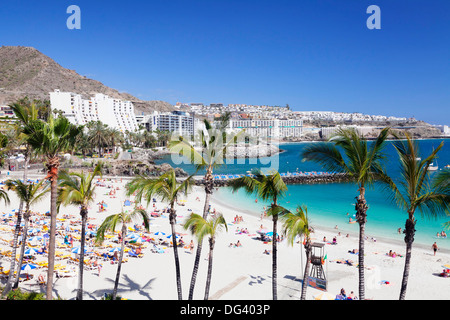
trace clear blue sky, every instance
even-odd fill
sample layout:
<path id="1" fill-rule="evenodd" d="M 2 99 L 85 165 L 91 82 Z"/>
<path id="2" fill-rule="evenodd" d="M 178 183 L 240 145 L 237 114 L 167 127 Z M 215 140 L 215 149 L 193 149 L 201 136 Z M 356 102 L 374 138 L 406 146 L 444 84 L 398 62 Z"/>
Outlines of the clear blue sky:
<path id="1" fill-rule="evenodd" d="M 414 117 L 436 124 L 450 124 L 450 0 L 190 0 L 104 1 L 98 0 L 20 1 L 2 1 L 1 10 L 0 45 L 33 46 L 62 65 L 119 90 L 128 92 L 144 100 L 162 100 L 170 102 L 236 103 L 278 105 L 288 104 L 295 110 L 325 110 Z M 66 27 L 67 7 L 73 3 L 81 8 L 81 30 L 70 30 Z M 366 27 L 367 7 L 374 4 L 381 8 L 381 30 L 370 30 Z"/>

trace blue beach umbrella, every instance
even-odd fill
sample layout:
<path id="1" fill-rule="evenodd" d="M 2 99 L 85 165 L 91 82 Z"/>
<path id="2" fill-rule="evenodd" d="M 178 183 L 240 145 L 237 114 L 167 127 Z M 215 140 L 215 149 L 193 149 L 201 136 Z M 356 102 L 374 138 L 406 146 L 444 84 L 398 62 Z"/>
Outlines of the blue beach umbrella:
<path id="1" fill-rule="evenodd" d="M 73 253 L 78 254 L 81 252 L 81 246 L 78 246 L 74 248 L 70 251 Z M 85 248 L 84 247 L 84 251 L 85 255 L 87 253 L 87 249 Z"/>
<path id="2" fill-rule="evenodd" d="M 30 243 L 39 241 L 43 240 L 43 237 L 41 236 L 33 236 L 35 237 L 31 237 L 27 239 L 27 242 L 31 242 Z"/>
<path id="3" fill-rule="evenodd" d="M 114 247 L 116 248 L 112 248 L 112 249 L 108 251 L 111 253 L 118 251 L 120 252 L 122 250 L 118 247 Z"/>
<path id="4" fill-rule="evenodd" d="M 38 267 L 38 265 L 32 264 L 26 263 L 28 264 L 23 264 L 21 268 L 22 271 L 29 271 L 35 269 L 39 268 Z"/>
<path id="5" fill-rule="evenodd" d="M 24 251 L 24 255 L 33 255 L 37 253 L 37 250 L 33 248 L 28 248 Z"/>
<path id="6" fill-rule="evenodd" d="M 159 231 L 154 234 L 156 235 L 166 235 L 164 234 L 166 233 L 162 232 Z"/>
<path id="7" fill-rule="evenodd" d="M 27 233 L 32 234 L 37 233 L 41 231 L 41 229 L 39 228 L 33 228 L 27 231 L 29 232 Z"/>
<path id="8" fill-rule="evenodd" d="M 273 236 L 273 232 L 270 232 L 266 233 L 267 236 L 272 237 Z M 277 232 L 277 237 L 279 235 Z"/>

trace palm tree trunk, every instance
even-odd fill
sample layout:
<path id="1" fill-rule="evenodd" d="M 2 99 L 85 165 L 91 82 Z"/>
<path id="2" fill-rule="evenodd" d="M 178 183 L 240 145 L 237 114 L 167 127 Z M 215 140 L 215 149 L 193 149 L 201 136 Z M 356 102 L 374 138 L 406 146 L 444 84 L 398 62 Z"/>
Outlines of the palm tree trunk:
<path id="1" fill-rule="evenodd" d="M 272 249 L 272 282 L 273 300 L 277 300 L 277 235 L 277 227 L 278 215 L 276 214 L 274 215 L 273 216 L 273 228 Z"/>
<path id="2" fill-rule="evenodd" d="M 17 289 L 19 284 L 21 268 L 23 263 L 24 254 L 26 243 L 28 228 L 29 222 L 28 222 L 30 215 L 29 208 L 28 205 L 26 209 L 26 213 L 24 216 L 24 226 L 22 234 L 22 243 L 18 261 L 17 272 L 16 278 L 13 287 L 13 289 Z M 15 255 L 14 257 L 13 255 L 14 259 L 15 261 Z"/>
<path id="3" fill-rule="evenodd" d="M 53 282 L 54 275 L 55 255 L 56 231 L 56 220 L 57 208 L 56 204 L 57 198 L 57 182 L 59 163 L 59 159 L 56 157 L 50 159 L 49 157 L 47 166 L 48 170 L 48 177 L 51 183 L 51 190 L 50 199 L 51 203 L 50 208 L 50 230 L 49 239 L 48 262 L 47 282 L 46 291 L 46 300 L 52 300 Z"/>
<path id="4" fill-rule="evenodd" d="M 360 187 L 360 194 L 358 198 L 357 197 L 357 202 L 355 206 L 356 212 L 356 219 L 359 224 L 359 249 L 358 258 L 359 286 L 359 296 L 361 300 L 365 300 L 365 283 L 364 262 L 365 240 L 365 225 L 367 221 L 367 213 L 368 207 L 364 195 L 365 191 L 364 187 Z"/>
<path id="5" fill-rule="evenodd" d="M 113 291 L 112 300 L 116 300 L 117 293 L 121 270 L 123 256 L 124 250 L 124 246 L 126 230 L 126 225 L 127 224 L 123 223 L 122 230 L 122 234 L 121 249 L 116 276 L 114 287 Z"/>
<path id="6" fill-rule="evenodd" d="M 308 279 L 310 270 L 311 250 L 311 245 L 310 241 L 307 241 L 306 245 L 305 243 L 306 262 L 303 279 L 301 292 L 301 296 L 300 298 L 301 300 L 305 300 L 306 299 L 306 295 L 308 284 Z"/>
<path id="7" fill-rule="evenodd" d="M 182 301 L 182 295 L 181 276 L 179 258 L 178 253 L 176 237 L 175 229 L 176 219 L 176 214 L 173 203 L 171 206 L 169 218 L 171 227 L 172 236 L 173 244 L 174 256 L 176 271 L 176 279 L 177 285 L 178 299 Z"/>
<path id="8" fill-rule="evenodd" d="M 13 239 L 13 243 L 11 259 L 10 270 L 5 287 L 2 293 L 3 296 L 7 295 L 12 288 L 12 284 L 14 275 L 14 271 L 16 267 L 15 264 L 16 259 L 15 259 L 18 246 L 18 239 L 20 232 L 20 226 L 22 219 L 22 208 L 19 207 L 18 215 Z"/>
<path id="9" fill-rule="evenodd" d="M 213 253 L 215 240 L 214 237 L 209 238 L 210 248 L 208 263 L 208 267 L 206 283 L 204 300 L 208 300 L 209 296 L 210 287 L 211 283 L 212 272 L 213 258 Z"/>
<path id="10" fill-rule="evenodd" d="M 209 208 L 210 199 L 213 191 L 213 182 L 212 171 L 209 167 L 205 176 L 205 202 L 203 212 L 203 218 L 206 219 L 208 214 Z M 189 300 L 192 300 L 193 298 L 194 289 L 199 265 L 202 248 L 202 244 L 199 240 L 197 248 L 191 280 L 189 292 Z"/>
<path id="11" fill-rule="evenodd" d="M 408 280 L 409 276 L 411 256 L 412 254 L 412 246 L 414 241 L 415 229 L 415 224 L 414 217 L 410 217 L 406 222 L 405 227 L 405 241 L 406 245 L 405 262 L 403 275 L 400 294 L 400 301 L 405 299 Z"/>
<path id="12" fill-rule="evenodd" d="M 86 232 L 86 226 L 88 211 L 86 207 L 82 206 L 80 213 L 82 222 L 80 248 L 79 270 L 78 285 L 76 300 L 82 300 L 83 298 L 83 284 L 84 262 L 84 256 Z"/>
<path id="13" fill-rule="evenodd" d="M 22 218 L 23 200 L 20 200 L 18 212 L 17 222 L 16 223 L 13 241 L 12 256 L 16 257 L 16 252 L 18 245 L 18 238 L 20 231 L 20 226 Z M 25 184 L 27 180 L 28 167 L 29 161 L 30 148 L 28 143 L 25 152 L 24 171 L 23 178 Z M 10 272 L 4 289 L 2 295 L 8 294 L 12 287 L 12 283 L 14 272 Z M 16 266 L 15 263 L 15 259 L 11 259 L 10 270 L 15 270 Z M 13 286 L 16 287 L 16 285 Z"/>

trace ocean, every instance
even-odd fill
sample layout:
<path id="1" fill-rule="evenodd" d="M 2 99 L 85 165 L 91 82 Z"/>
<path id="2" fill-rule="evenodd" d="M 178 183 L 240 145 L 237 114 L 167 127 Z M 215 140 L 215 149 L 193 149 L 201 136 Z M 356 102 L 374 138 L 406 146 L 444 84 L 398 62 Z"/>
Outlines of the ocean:
<path id="1" fill-rule="evenodd" d="M 352 224 L 348 223 L 350 217 L 355 217 L 354 201 L 358 193 L 356 183 L 329 183 L 325 184 L 301 185 L 297 184 L 288 185 L 288 192 L 278 203 L 294 211 L 298 205 L 307 205 L 308 213 L 312 226 L 331 228 L 338 226 L 339 231 L 343 234 L 347 233 L 358 234 L 360 226 L 356 223 Z M 399 228 L 404 228 L 407 214 L 391 202 L 386 190 L 376 184 L 371 188 L 366 189 L 366 199 L 369 206 L 366 228 L 366 234 L 370 237 L 403 241 L 404 235 L 397 232 Z M 259 159 L 248 159 L 243 163 L 226 164 L 214 170 L 214 174 L 244 174 L 253 168 L 276 169 L 280 172 L 311 171 L 325 171 L 318 165 L 311 162 L 302 162 L 299 156 L 303 148 L 311 143 L 321 143 L 319 142 L 294 143 L 279 144 L 283 152 L 275 156 Z M 450 234 L 448 238 L 436 237 L 437 233 L 442 231 L 444 222 L 450 221 L 450 216 L 446 216 L 435 219 L 422 216 L 420 212 L 416 212 L 417 221 L 415 243 L 430 247 L 436 241 L 439 247 L 450 250 Z M 255 201 L 255 195 L 248 195 L 242 190 L 233 194 L 229 188 L 223 187 L 214 192 L 214 196 L 217 200 L 237 208 L 245 208 L 247 212 L 259 217 L 264 209 L 271 202 Z M 432 139 L 428 140 L 417 140 L 423 159 L 444 140 L 444 145 L 438 154 L 437 163 L 440 169 L 450 163 L 450 139 Z M 386 169 L 390 176 L 396 179 L 399 175 L 399 167 L 398 156 L 391 142 L 387 142 L 384 152 L 386 156 Z M 167 162 L 172 165 L 180 167 L 190 174 L 195 172 L 194 166 L 190 164 L 174 165 L 169 155 L 157 161 L 158 163 Z M 197 174 L 202 175 L 203 171 Z M 447 234 L 450 230 L 446 230 Z"/>

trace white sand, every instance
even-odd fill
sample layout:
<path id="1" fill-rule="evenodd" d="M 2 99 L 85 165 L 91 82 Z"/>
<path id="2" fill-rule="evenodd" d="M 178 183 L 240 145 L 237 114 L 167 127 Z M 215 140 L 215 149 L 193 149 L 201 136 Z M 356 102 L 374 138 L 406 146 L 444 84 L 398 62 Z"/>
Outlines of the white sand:
<path id="1" fill-rule="evenodd" d="M 272 245 L 253 239 L 261 224 L 269 231 L 273 230 L 271 218 L 260 218 L 232 209 L 233 200 L 226 206 L 215 200 L 213 195 L 212 208 L 222 213 L 229 224 L 228 231 L 218 235 L 216 242 L 210 299 L 245 300 L 272 300 L 272 257 L 263 253 L 265 249 L 272 250 Z M 166 253 L 159 254 L 151 252 L 149 245 L 143 258 L 128 258 L 128 262 L 123 263 L 118 294 L 124 298 L 144 300 L 150 299 L 161 300 L 176 300 L 177 296 L 174 260 L 172 249 L 168 248 Z M 403 255 L 405 251 L 404 245 L 368 240 L 365 245 L 366 251 L 365 260 L 366 298 L 377 300 L 397 300 L 399 296 L 405 258 L 399 257 L 393 258 L 385 255 L 390 249 Z M 434 275 L 441 272 L 444 264 L 450 264 L 450 255 L 439 251 L 433 256 L 432 250 L 414 247 L 406 299 L 419 299 L 446 300 L 450 299 L 449 278 L 442 278 Z M 352 290 L 358 296 L 358 268 L 333 262 L 338 259 L 349 259 L 357 262 L 358 256 L 347 252 L 358 247 L 358 239 L 356 234 L 348 237 L 344 235 L 338 236 L 338 245 L 325 245 L 325 252 L 328 258 L 324 266 L 328 281 L 328 292 L 335 296 L 343 287 L 348 294 Z M 304 253 L 299 244 L 292 247 L 283 240 L 278 246 L 278 300 L 299 299 L 305 258 Z M 112 292 L 117 269 L 117 265 L 104 262 L 100 277 L 96 271 L 84 271 L 84 300 L 100 300 L 105 292 Z M 121 193 L 127 180 L 124 178 L 122 183 L 114 183 L 114 187 L 120 187 L 116 198 L 111 198 L 106 194 L 110 189 L 98 186 L 95 204 L 103 200 L 109 205 L 106 212 L 98 213 L 98 205 L 93 205 L 89 212 L 90 222 L 99 225 L 106 216 L 119 212 L 126 198 Z M 177 206 L 178 219 L 177 232 L 183 233 L 183 239 L 187 244 L 193 238 L 181 225 L 190 213 L 189 208 L 195 213 L 202 214 L 204 199 L 204 189 L 197 186 L 188 197 L 185 206 Z M 179 252 L 182 276 L 183 299 L 187 299 L 195 254 L 191 254 L 188 250 L 180 248 Z M 54 295 L 58 295 L 64 299 L 74 299 L 76 294 L 77 276 L 68 278 L 55 278 Z M 206 279 L 208 244 L 205 240 L 196 285 L 194 299 L 203 299 Z M 167 217 L 160 217 L 151 219 L 151 232 L 162 231 L 170 235 L 170 225 Z M 322 242 L 324 235 L 329 241 L 338 234 L 339 230 L 319 230 L 320 226 L 315 226 L 314 241 Z M 32 280 L 20 283 L 21 288 L 44 292 L 45 287 L 41 288 Z M 49 196 L 31 210 L 44 213 L 49 210 Z M 60 214 L 72 214 L 79 218 L 78 207 L 67 207 L 62 209 Z M 311 299 L 322 291 L 308 287 L 307 300 Z M 18 200 L 12 195 L 12 204 L 4 209 L 4 213 L 18 207 Z M 250 235 L 234 233 L 238 227 L 248 229 Z M 232 224 L 235 215 L 242 216 L 244 221 L 238 224 Z M 230 248 L 229 244 L 239 241 L 243 244 L 240 248 Z M 4 269 L 9 269 L 9 262 L 2 258 L 0 262 Z M 164 204 L 157 202 L 157 208 L 164 209 Z M 379 283 L 384 280 L 389 281 L 389 285 Z M 11 249 L 3 244 L 1 249 Z M 3 231 L 2 237 L 8 237 Z M 80 244 L 74 241 L 74 246 Z"/>

